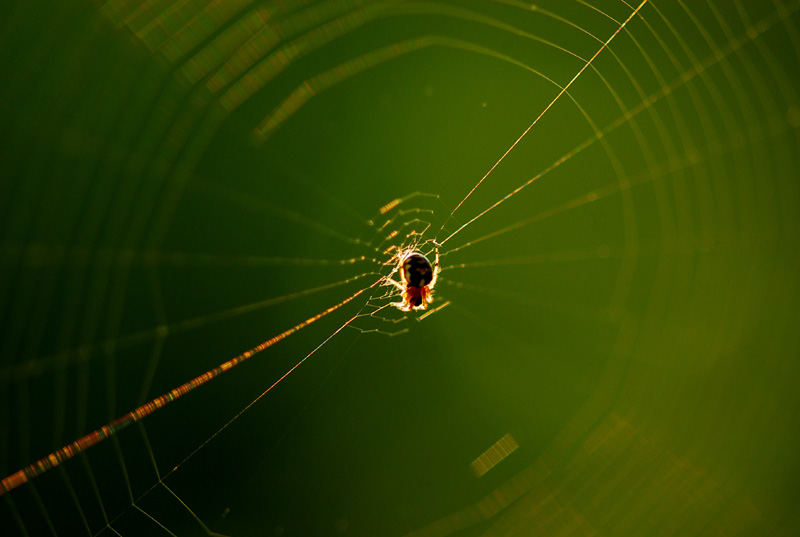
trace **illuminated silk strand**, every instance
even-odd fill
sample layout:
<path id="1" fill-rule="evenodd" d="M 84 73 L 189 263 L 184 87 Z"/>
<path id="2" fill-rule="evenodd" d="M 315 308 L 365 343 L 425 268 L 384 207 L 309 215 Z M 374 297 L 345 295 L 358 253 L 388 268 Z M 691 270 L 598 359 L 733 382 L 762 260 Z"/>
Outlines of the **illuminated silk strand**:
<path id="1" fill-rule="evenodd" d="M 12 490 L 94 446 L 177 399 L 250 358 L 350 302 L 367 290 L 378 284 L 379 280 L 368 287 L 360 290 L 339 303 L 319 313 L 247 351 L 231 359 L 139 407 L 104 426 L 84 436 L 5 478 L 0 484 L 0 496 Z"/>
<path id="2" fill-rule="evenodd" d="M 600 54 L 640 11 L 649 0 L 643 0 L 630 14 L 627 18 L 572 78 L 559 92 L 517 139 L 473 187 L 451 212 L 450 219 L 466 201 L 528 133 L 572 85 Z M 438 244 L 443 245 L 463 229 L 532 182 L 529 181 L 489 207 L 461 226 Z"/>

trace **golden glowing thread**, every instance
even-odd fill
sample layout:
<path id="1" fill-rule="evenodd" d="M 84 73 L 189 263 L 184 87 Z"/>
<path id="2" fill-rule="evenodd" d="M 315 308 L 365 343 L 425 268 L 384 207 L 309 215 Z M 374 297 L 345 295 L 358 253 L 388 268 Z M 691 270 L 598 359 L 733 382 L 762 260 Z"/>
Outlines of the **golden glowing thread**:
<path id="1" fill-rule="evenodd" d="M 470 464 L 471 469 L 476 476 L 480 477 L 493 468 L 517 449 L 519 445 L 510 433 L 507 433 Z"/>
<path id="2" fill-rule="evenodd" d="M 10 491 L 81 453 L 104 440 L 113 436 L 133 423 L 142 419 L 214 378 L 240 364 L 260 352 L 284 339 L 352 301 L 366 291 L 379 285 L 385 279 L 381 277 L 370 285 L 361 289 L 337 304 L 332 306 L 253 348 L 233 358 L 161 396 L 156 398 L 100 428 L 86 435 L 3 479 L 0 483 L 0 495 Z M 328 341 L 345 327 L 351 324 L 360 315 L 355 315 L 346 322 L 311 352 L 285 373 L 244 409 L 246 410 L 281 382 Z M 371 273 L 366 273 L 353 278 L 264 302 L 280 302 L 353 281 Z M 408 196 L 394 200 L 381 208 L 381 214 L 388 212 L 404 201 L 419 196 L 429 195 L 416 192 Z M 251 309 L 265 305 L 263 302 L 222 313 L 226 316 L 234 315 L 243 309 Z M 428 312 L 426 316 L 447 306 L 450 302 L 446 302 L 437 308 Z M 200 446 L 198 450 L 227 426 L 227 424 Z M 394 229 L 387 238 L 393 238 L 398 235 L 398 231 Z M 167 327 L 159 327 L 159 331 L 163 330 L 166 336 Z M 391 253 L 395 247 L 389 247 L 385 253 Z M 198 320 L 204 323 L 208 318 L 204 317 Z M 395 218 L 386 221 L 388 226 Z M 231 420 L 228 424 L 237 418 L 241 413 Z M 188 322 L 187 327 L 195 323 Z"/>
<path id="3" fill-rule="evenodd" d="M 379 211 L 381 215 L 385 214 L 390 211 L 398 205 L 400 204 L 401 200 L 400 198 L 396 198 L 383 206 L 379 209 Z"/>
<path id="4" fill-rule="evenodd" d="M 162 337 L 190 330 L 272 306 L 348 284 L 367 276 L 376 273 L 368 272 L 350 278 L 297 292 L 263 300 L 214 313 L 186 319 L 144 330 L 115 338 L 102 340 L 96 343 L 59 352 L 51 355 L 21 363 L 12 370 L 7 369 L 0 371 L 0 382 L 7 381 L 14 375 L 21 378 L 41 375 L 52 362 L 61 362 L 68 364 L 79 359 L 97 349 L 107 348 L 112 345 L 119 347 L 130 346 L 150 341 L 157 337 Z"/>
<path id="5" fill-rule="evenodd" d="M 418 319 L 420 321 L 435 313 L 448 306 L 452 303 L 448 300 L 435 308 L 431 309 L 430 309 L 425 313 L 419 316 Z"/>
<path id="6" fill-rule="evenodd" d="M 151 414 L 160 408 L 190 392 L 203 384 L 240 364 L 258 353 L 275 344 L 350 302 L 367 290 L 381 283 L 382 277 L 368 287 L 361 289 L 349 297 L 251 349 L 231 359 L 161 396 L 154 399 L 106 425 L 86 435 L 7 477 L 0 482 L 0 495 L 12 490 L 104 440 L 113 436 L 123 429 Z M 298 367 L 302 360 L 276 381 L 270 389 L 276 385 Z"/>
<path id="7" fill-rule="evenodd" d="M 519 221 L 448 250 L 447 255 L 451 254 L 497 236 L 615 194 L 686 169 L 707 161 L 712 157 L 720 157 L 727 153 L 745 147 L 744 140 L 738 140 L 733 143 L 722 144 L 718 143 L 710 147 L 705 157 L 701 159 L 694 152 L 689 152 L 659 167 L 655 167 L 635 176 L 630 177 L 626 183 L 616 183 L 607 185 L 541 212 L 529 218 Z M 633 109 L 599 133 L 602 136 L 609 133 L 665 96 L 687 80 L 688 75 L 684 74 L 657 93 L 653 94 L 640 105 Z M 536 180 L 599 139 L 596 133 L 529 181 Z M 767 133 L 757 137 L 751 137 L 752 141 L 763 142 L 769 136 L 776 136 L 792 126 L 776 120 L 771 123 L 774 127 Z M 450 264 L 447 269 L 471 266 L 485 266 L 485 263 Z M 689 79 L 693 78 L 698 73 L 691 71 Z M 529 259 L 544 259 L 540 256 L 530 256 Z M 730 54 L 732 50 L 725 50 L 724 55 Z M 552 259 L 553 254 L 547 254 L 547 259 Z"/>
<path id="8" fill-rule="evenodd" d="M 646 4 L 648 0 L 643 0 L 640 4 L 617 29 L 602 45 L 595 53 L 573 77 L 559 92 L 556 96 L 542 111 L 539 115 L 506 151 L 481 179 L 477 183 L 458 204 L 453 210 L 450 215 L 451 218 L 455 213 L 471 195 L 529 132 L 534 126 L 591 64 L 638 12 Z M 444 244 L 451 238 L 474 221 L 513 195 L 531 182 L 525 184 L 500 200 L 478 215 L 461 226 L 439 243 Z"/>
<path id="9" fill-rule="evenodd" d="M 778 15 L 765 19 L 747 31 L 745 35 L 731 41 L 726 47 L 707 57 L 704 61 L 694 64 L 692 68 L 684 72 L 673 80 L 671 84 L 661 88 L 599 132 L 593 135 L 554 162 L 542 171 L 484 210 L 461 226 L 438 244 L 443 244 L 469 225 L 532 183 L 555 169 L 602 138 L 628 122 L 636 116 L 676 90 L 703 73 L 711 67 L 718 64 L 725 58 L 756 38 L 782 19 Z M 540 219 L 539 215 L 507 227 L 490 235 L 495 236 Z M 628 189 L 631 184 L 606 187 L 597 193 L 598 198 L 611 193 L 608 189 L 612 189 L 616 191 Z M 487 236 L 447 251 L 448 254 L 490 237 Z M 743 141 L 739 140 L 730 146 L 735 148 L 743 146 Z M 689 165 L 694 163 L 690 154 L 686 156 Z M 800 7 L 795 3 L 792 12 Z M 620 29 L 628 23 L 627 19 Z"/>

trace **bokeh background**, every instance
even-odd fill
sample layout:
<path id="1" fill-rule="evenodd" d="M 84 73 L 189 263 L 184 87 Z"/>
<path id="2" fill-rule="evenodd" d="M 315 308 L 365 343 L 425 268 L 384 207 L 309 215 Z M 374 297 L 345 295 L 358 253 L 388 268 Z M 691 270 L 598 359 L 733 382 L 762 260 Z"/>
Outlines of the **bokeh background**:
<path id="1" fill-rule="evenodd" d="M 403 244 L 403 234 L 385 241 L 388 230 L 428 229 L 424 237 L 444 240 L 435 304 L 451 303 L 431 316 L 386 323 L 373 315 L 387 289 L 377 287 L 101 444 L 0 497 L 1 535 L 351 535 L 355 536 L 660 535 L 799 535 L 800 529 L 798 245 L 800 88 L 799 1 L 648 1 L 467 200 L 463 198 L 639 6 L 616 0 L 519 2 L 510 0 L 7 1 L 0 10 L 0 272 L 0 472 L 4 477 L 259 343 L 337 304 L 375 281 L 387 257 L 375 250 Z M 470 464 L 502 437 L 519 446 L 485 474 L 477 477 Z M 450 238 L 450 233 L 522 185 L 526 186 Z M 406 199 L 392 214 L 375 218 L 379 208 L 393 199 Z M 302 366 L 260 399 L 270 385 L 312 351 Z"/>

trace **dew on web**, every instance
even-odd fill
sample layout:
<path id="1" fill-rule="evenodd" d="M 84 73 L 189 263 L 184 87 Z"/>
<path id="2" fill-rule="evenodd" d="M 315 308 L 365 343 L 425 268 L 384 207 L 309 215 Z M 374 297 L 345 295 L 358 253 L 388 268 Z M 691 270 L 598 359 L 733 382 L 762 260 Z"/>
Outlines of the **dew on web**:
<path id="1" fill-rule="evenodd" d="M 13 4 L 0 28 L 2 152 L 0 316 L 0 532 L 4 535 L 336 535 L 693 534 L 791 534 L 800 531 L 791 498 L 795 488 L 798 280 L 798 87 L 800 2 L 775 2 L 477 1 L 330 0 L 141 2 L 109 0 L 80 10 L 33 1 Z M 422 304 L 422 294 L 403 297 L 402 256 L 417 251 L 440 268 L 425 310 L 397 306 Z"/>

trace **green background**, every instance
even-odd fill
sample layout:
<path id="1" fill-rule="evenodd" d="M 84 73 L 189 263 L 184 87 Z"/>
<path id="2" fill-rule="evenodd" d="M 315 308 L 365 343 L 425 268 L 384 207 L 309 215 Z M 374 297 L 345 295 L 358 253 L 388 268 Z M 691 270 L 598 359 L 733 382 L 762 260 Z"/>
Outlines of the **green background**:
<path id="1" fill-rule="evenodd" d="M 417 313 L 396 324 L 369 315 L 386 302 L 386 287 L 374 288 L 120 434 L 0 498 L 2 535 L 205 535 L 205 529 L 227 535 L 795 535 L 800 531 L 798 445 L 798 277 L 800 4 L 796 2 L 651 2 L 643 7 L 455 213 L 450 213 L 634 10 L 623 2 L 436 1 L 112 2 L 11 2 L 0 15 L 0 217 L 0 357 L 0 474 L 7 475 L 273 336 L 343 301 L 376 280 L 390 256 L 376 250 L 403 245 L 399 238 L 382 241 L 380 206 L 415 192 L 438 195 L 410 197 L 386 229 L 419 230 L 429 221 L 426 237 L 442 239 L 521 185 L 527 186 L 444 242 L 434 305 L 451 304 L 417 323 Z M 472 461 L 508 432 L 520 443 L 517 450 L 480 479 L 469 470 Z M 308 360 L 262 399 L 255 398 L 312 351 Z M 270 117 L 282 118 L 266 138 L 253 133 Z"/>

